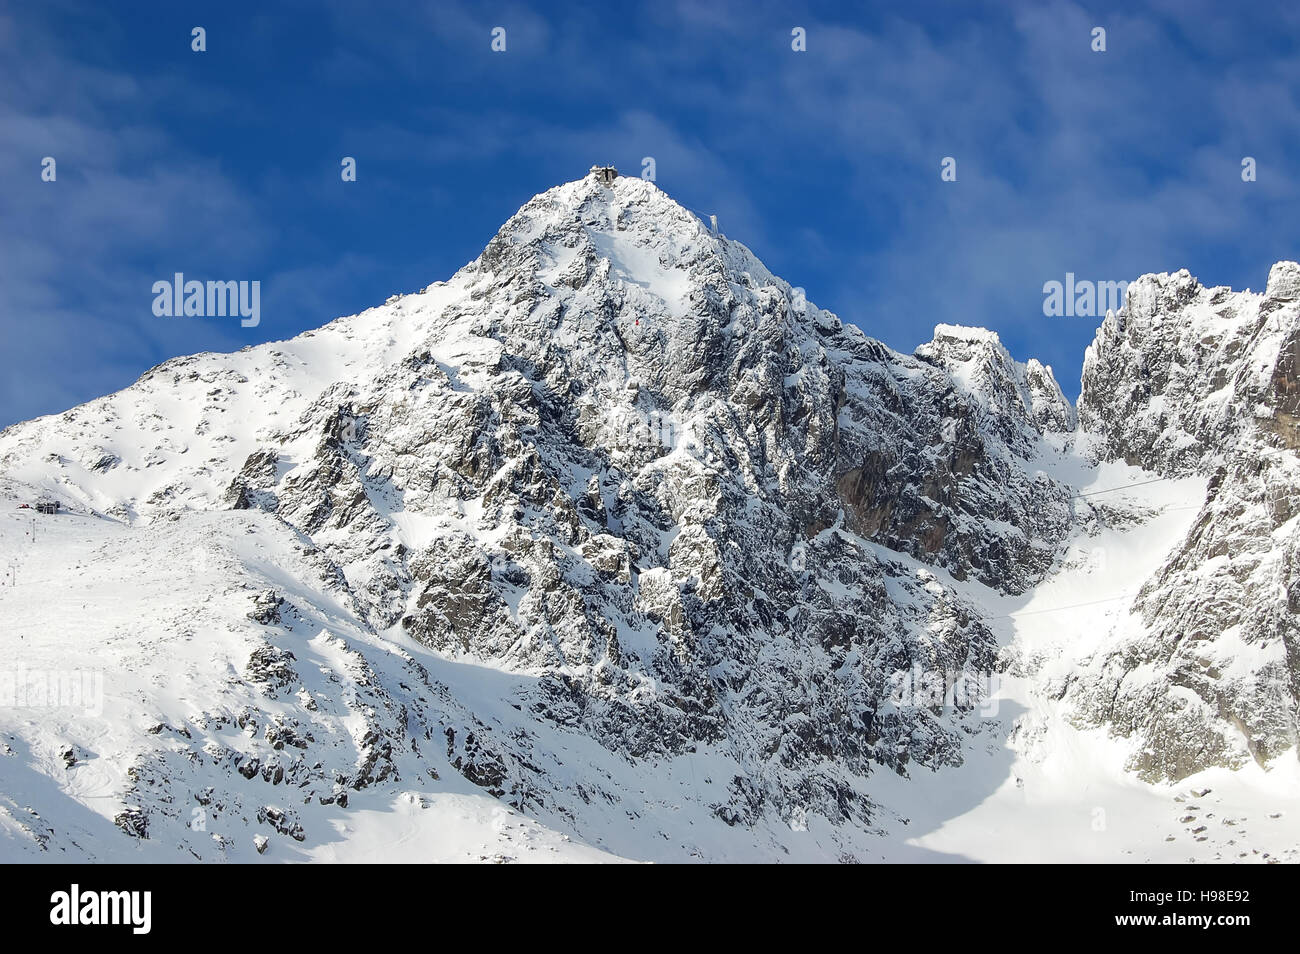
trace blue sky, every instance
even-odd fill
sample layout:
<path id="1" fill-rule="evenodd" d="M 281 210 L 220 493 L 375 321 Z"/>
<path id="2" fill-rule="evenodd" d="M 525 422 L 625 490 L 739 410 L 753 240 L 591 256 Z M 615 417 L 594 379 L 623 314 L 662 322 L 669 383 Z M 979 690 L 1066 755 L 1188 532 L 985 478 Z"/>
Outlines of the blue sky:
<path id="1" fill-rule="evenodd" d="M 928 339 L 939 321 L 995 328 L 1015 357 L 1048 361 L 1072 397 L 1097 319 L 1044 317 L 1042 283 L 1066 276 L 1112 281 L 1186 267 L 1206 283 L 1262 288 L 1272 261 L 1297 257 L 1297 164 L 1300 160 L 1300 7 L 1293 3 L 1118 2 L 768 4 L 760 0 L 629 3 L 76 3 L 49 0 L 0 8 L 0 427 L 120 389 L 166 357 L 280 339 L 446 277 L 476 256 L 503 221 L 531 196 L 605 162 L 637 175 L 644 155 L 656 157 L 658 185 L 687 206 L 718 213 L 723 228 L 816 302 L 903 352 Z M 193 278 L 261 280 L 262 322 L 254 329 L 228 318 L 173 320 L 153 316 L 151 284 L 180 271 Z M 341 157 L 357 158 L 358 182 L 340 181 Z M 957 182 L 940 181 L 942 157 L 957 159 Z M 1241 157 L 1257 159 L 1257 182 L 1241 181 Z M 490 50 L 492 27 L 506 27 L 506 53 Z M 191 51 L 192 27 L 206 28 L 207 52 Z M 807 52 L 791 51 L 792 27 L 806 28 Z M 1107 29 L 1107 52 L 1090 50 L 1093 27 Z M 40 181 L 44 156 L 57 159 L 57 181 Z"/>

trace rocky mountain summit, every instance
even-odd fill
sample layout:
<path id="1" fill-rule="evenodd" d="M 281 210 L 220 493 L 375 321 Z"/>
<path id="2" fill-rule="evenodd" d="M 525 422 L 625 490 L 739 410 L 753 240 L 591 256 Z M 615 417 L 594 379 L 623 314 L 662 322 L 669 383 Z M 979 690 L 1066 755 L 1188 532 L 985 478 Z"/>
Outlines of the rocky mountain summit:
<path id="1" fill-rule="evenodd" d="M 1079 408 L 1080 425 L 1099 438 L 1095 452 L 1162 474 L 1200 474 L 1208 479 L 1208 495 L 1184 541 L 1144 585 L 1134 605 L 1147 631 L 1103 653 L 1074 685 L 1085 715 L 1142 738 L 1130 765 L 1151 778 L 1180 778 L 1207 766 L 1266 762 L 1297 745 L 1297 702 L 1300 698 L 1300 443 L 1300 265 L 1284 261 L 1274 266 L 1263 295 L 1202 286 L 1186 272 L 1145 276 L 1129 288 L 1125 310 L 1106 318 L 1086 356 Z"/>
<path id="2" fill-rule="evenodd" d="M 880 772 L 902 779 L 957 766 L 1006 740 L 983 709 L 1009 662 L 992 604 L 1026 595 L 1060 567 L 1072 541 L 1142 514 L 1079 494 L 1079 475 L 1113 460 L 1145 470 L 1147 478 L 1202 476 L 1210 488 L 1194 524 L 1132 605 L 1143 626 L 1103 646 L 1063 686 L 1075 720 L 1137 739 L 1129 767 L 1154 780 L 1295 754 L 1300 652 L 1296 628 L 1297 265 L 1278 264 L 1264 296 L 1202 288 L 1185 273 L 1142 277 L 1089 350 L 1077 417 L 1047 366 L 1014 361 L 993 332 L 943 324 L 913 355 L 901 355 L 805 300 L 736 241 L 717 235 L 649 182 L 593 172 L 535 197 L 453 278 L 285 342 L 166 361 L 124 391 L 0 433 L 0 470 L 7 499 L 49 494 L 71 506 L 88 591 L 127 567 L 159 588 L 131 617 L 111 626 L 88 608 L 77 624 L 92 642 L 155 647 L 138 659 L 111 752 L 114 837 L 84 820 L 79 841 L 25 819 L 20 797 L 8 798 L 11 838 L 43 848 L 107 853 L 115 835 L 182 846 L 195 857 L 239 857 L 256 829 L 311 846 L 357 809 L 358 793 L 435 788 L 455 776 L 557 831 L 635 858 L 791 853 L 790 832 L 812 832 L 815 857 L 859 857 L 908 810 L 878 795 Z M 0 736 L 36 780 L 62 772 L 55 748 L 104 749 L 93 720 L 64 719 L 45 733 L 0 722 Z M 195 833 L 190 814 L 218 805 L 226 831 Z M 54 632 L 32 602 L 26 628 Z M 917 693 L 919 672 L 940 691 Z"/>

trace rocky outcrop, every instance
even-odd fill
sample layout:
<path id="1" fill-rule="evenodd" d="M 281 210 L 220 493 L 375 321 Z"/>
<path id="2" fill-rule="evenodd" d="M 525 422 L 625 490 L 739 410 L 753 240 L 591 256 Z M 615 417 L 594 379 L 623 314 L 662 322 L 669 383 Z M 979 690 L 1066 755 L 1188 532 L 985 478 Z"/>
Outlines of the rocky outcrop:
<path id="1" fill-rule="evenodd" d="M 1294 436 L 1296 343 L 1300 328 L 1300 305 L 1294 294 L 1300 266 L 1286 262 L 1273 266 L 1265 295 L 1203 287 L 1186 272 L 1145 276 L 1129 288 L 1126 308 L 1106 319 L 1087 355 L 1078 415 L 1084 427 L 1099 437 L 1097 456 L 1122 459 L 1164 475 L 1199 474 L 1208 479 L 1208 496 L 1189 534 L 1142 589 L 1133 606 L 1147 630 L 1104 653 L 1073 680 L 1082 719 L 1104 723 L 1141 741 L 1129 764 L 1146 778 L 1175 780 L 1212 765 L 1236 767 L 1252 759 L 1264 763 L 1297 746 L 1300 705 L 1300 585 L 1296 556 L 1300 541 L 1300 468 Z"/>
<path id="2" fill-rule="evenodd" d="M 970 719 L 960 707 L 891 703 L 890 677 L 918 666 L 979 676 L 994 668 L 995 641 L 976 610 L 935 575 L 918 578 L 911 559 L 1014 592 L 1030 586 L 1049 566 L 1071 524 L 1068 489 L 1038 474 L 1039 435 L 1071 427 L 1071 410 L 1046 367 L 1016 364 L 989 333 L 945 326 L 916 356 L 899 355 L 806 301 L 739 244 L 716 236 L 648 181 L 592 175 L 535 197 L 451 281 L 292 341 L 228 357 L 202 356 L 157 368 L 130 390 L 77 413 L 147 417 L 163 401 L 197 401 L 209 422 L 196 437 L 179 433 L 161 416 L 108 474 L 164 472 L 147 495 L 128 482 L 92 491 L 99 474 L 76 475 L 84 494 L 118 495 L 143 522 L 197 507 L 265 511 L 294 529 L 331 569 L 322 572 L 376 632 L 393 626 L 442 653 L 540 677 L 532 712 L 634 760 L 722 745 L 744 772 L 716 804 L 717 815 L 740 824 L 766 811 L 816 810 L 842 823 L 872 814 L 861 781 L 876 767 L 959 764 Z M 484 732 L 457 732 L 448 742 L 456 770 L 493 791 L 544 789 L 522 756 L 487 752 Z M 269 693 L 291 688 L 295 657 L 263 646 L 249 659 L 248 677 Z M 7 437 L 6 449 L 54 438 L 60 427 L 49 420 Z M 253 617 L 274 627 L 278 603 L 258 601 Z M 315 378 L 309 356 L 338 371 Z"/>
<path id="3" fill-rule="evenodd" d="M 297 577 L 281 579 L 254 544 L 229 545 L 266 580 L 239 596 L 236 625 L 253 631 L 230 670 L 230 685 L 249 695 L 238 748 L 217 736 L 159 755 L 146 774 L 159 791 L 208 767 L 235 777 L 214 797 L 294 843 L 309 825 L 261 791 L 296 785 L 319 805 L 347 806 L 347 794 L 448 770 L 498 799 L 573 821 L 587 803 L 620 804 L 619 780 L 564 769 L 580 737 L 585 766 L 709 765 L 708 813 L 727 827 L 813 814 L 862 832 L 875 823 L 871 775 L 957 765 L 989 723 L 973 711 L 978 699 L 898 693 L 900 678 L 916 672 L 983 686 L 998 667 L 998 644 L 974 593 L 1024 594 L 1054 566 L 1086 511 L 1055 465 L 1072 444 L 1167 475 L 1202 474 L 1212 490 L 1196 527 L 1135 602 L 1144 632 L 1099 654 L 1066 687 L 1081 722 L 1108 725 L 1141 741 L 1131 766 L 1151 778 L 1177 778 L 1207 765 L 1269 759 L 1296 744 L 1296 312 L 1294 266 L 1279 265 L 1264 296 L 1202 288 L 1185 273 L 1141 278 L 1089 348 L 1078 417 L 1046 365 L 1014 361 L 993 332 L 944 324 L 912 355 L 899 354 L 808 302 L 738 243 L 715 235 L 650 182 L 592 174 L 531 199 L 453 279 L 274 346 L 168 361 L 122 393 L 0 434 L 0 462 L 18 478 L 142 528 L 212 513 L 247 537 L 290 540 Z M 399 648 L 410 638 L 456 664 L 507 678 L 511 724 L 453 696 Z M 142 837 L 147 829 L 125 816 L 118 826 Z"/>

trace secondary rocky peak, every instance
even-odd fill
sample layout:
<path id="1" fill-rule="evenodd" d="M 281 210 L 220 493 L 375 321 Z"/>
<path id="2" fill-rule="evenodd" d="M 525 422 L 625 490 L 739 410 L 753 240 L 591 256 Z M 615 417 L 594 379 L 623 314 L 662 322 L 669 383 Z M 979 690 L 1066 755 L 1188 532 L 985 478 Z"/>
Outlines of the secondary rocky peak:
<path id="1" fill-rule="evenodd" d="M 1032 444 L 1040 433 L 1072 431 L 1075 425 L 1074 409 L 1063 393 L 1050 368 L 1033 359 L 1025 363 L 1014 361 L 996 332 L 987 329 L 945 324 L 936 325 L 932 340 L 916 349 L 916 357 L 944 368 L 951 376 L 955 386 L 975 398 L 1006 441 L 1017 446 Z"/>
<path id="2" fill-rule="evenodd" d="M 1101 460 L 1118 458 L 1164 476 L 1199 475 L 1207 480 L 1207 495 L 1191 531 L 1142 590 L 1134 606 L 1146 625 L 1143 634 L 1097 654 L 1093 669 L 1080 674 L 1072 690 L 1082 713 L 1142 740 L 1130 766 L 1152 778 L 1179 778 L 1212 765 L 1239 766 L 1253 759 L 1263 763 L 1296 746 L 1300 647 L 1300 574 L 1295 517 L 1300 513 L 1300 468 L 1296 424 L 1300 395 L 1295 368 L 1300 357 L 1300 304 L 1292 298 L 1299 270 L 1294 262 L 1274 265 L 1265 295 L 1203 286 L 1187 272 L 1144 276 L 1130 287 L 1127 307 L 1104 321 L 1086 355 L 1079 411 L 1081 427 L 1097 436 L 1096 453 Z"/>
<path id="3" fill-rule="evenodd" d="M 1279 261 L 1273 265 L 1270 271 L 1266 288 L 1266 296 L 1271 299 L 1287 301 L 1300 299 L 1300 263 L 1292 261 Z"/>
<path id="4" fill-rule="evenodd" d="M 1270 293 L 1235 292 L 1228 287 L 1205 287 L 1186 271 L 1144 275 L 1129 287 L 1127 303 L 1121 311 L 1106 318 L 1085 355 L 1079 413 L 1082 426 L 1104 438 L 1098 453 L 1164 472 L 1214 472 L 1247 431 L 1284 431 L 1293 398 L 1287 383 L 1287 359 L 1300 324 L 1300 304 L 1285 297 L 1297 265 L 1281 261 L 1270 270 Z"/>

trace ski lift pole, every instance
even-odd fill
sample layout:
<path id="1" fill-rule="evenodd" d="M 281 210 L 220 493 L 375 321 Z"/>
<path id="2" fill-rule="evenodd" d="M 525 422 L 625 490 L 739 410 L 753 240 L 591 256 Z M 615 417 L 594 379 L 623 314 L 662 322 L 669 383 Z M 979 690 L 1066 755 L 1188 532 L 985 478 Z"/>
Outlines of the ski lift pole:
<path id="1" fill-rule="evenodd" d="M 696 215 L 703 221 L 707 221 L 710 227 L 711 233 L 716 236 L 719 234 L 718 229 L 718 216 L 714 213 L 706 213 L 692 207 L 685 207 L 687 210 Z"/>

